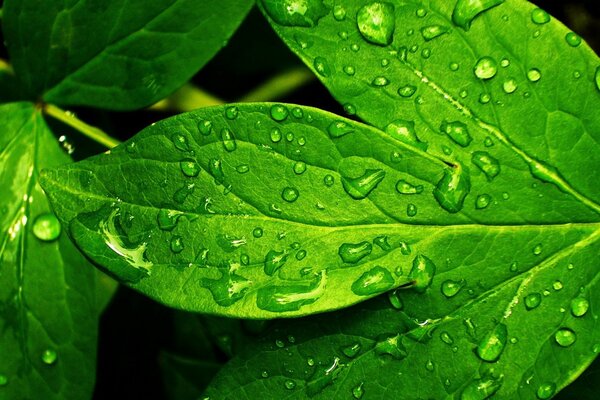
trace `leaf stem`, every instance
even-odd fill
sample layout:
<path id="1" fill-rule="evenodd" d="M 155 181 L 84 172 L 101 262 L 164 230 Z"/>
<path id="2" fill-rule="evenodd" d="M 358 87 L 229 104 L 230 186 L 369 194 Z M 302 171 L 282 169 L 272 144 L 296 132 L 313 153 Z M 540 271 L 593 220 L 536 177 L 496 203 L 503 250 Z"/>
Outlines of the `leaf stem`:
<path id="1" fill-rule="evenodd" d="M 110 136 L 98 128 L 92 126 L 80 120 L 71 112 L 63 110 L 56 106 L 51 104 L 43 104 L 43 111 L 48 115 L 62 122 L 80 132 L 87 137 L 103 145 L 109 149 L 115 147 L 121 143 L 120 141 Z"/>
<path id="2" fill-rule="evenodd" d="M 240 102 L 260 102 L 277 100 L 295 91 L 316 79 L 315 75 L 311 71 L 305 67 L 298 67 L 286 71 L 271 78 L 256 88 L 239 99 Z"/>
<path id="3" fill-rule="evenodd" d="M 149 107 L 150 110 L 157 111 L 176 111 L 181 112 L 190 111 L 198 108 L 216 105 L 221 105 L 225 103 L 223 100 L 199 88 L 192 84 L 187 83 L 173 94 Z"/>

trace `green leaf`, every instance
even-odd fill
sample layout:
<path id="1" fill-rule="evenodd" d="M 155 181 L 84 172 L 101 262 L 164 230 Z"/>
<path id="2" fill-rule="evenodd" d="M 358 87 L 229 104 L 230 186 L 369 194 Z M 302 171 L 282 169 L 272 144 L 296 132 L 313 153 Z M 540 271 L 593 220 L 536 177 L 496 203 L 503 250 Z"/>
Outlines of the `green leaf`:
<path id="1" fill-rule="evenodd" d="M 38 182 L 38 170 L 70 162 L 70 158 L 63 152 L 33 103 L 11 103 L 0 107 L 0 124 L 2 131 L 0 138 L 0 211 L 0 397 L 10 399 L 75 399 L 90 398 L 94 382 L 97 323 L 95 269 L 91 267 L 73 245 L 50 210 L 48 202 Z"/>
<path id="2" fill-rule="evenodd" d="M 194 73 L 211 59 L 233 33 L 251 7 L 252 0 L 215 0 L 198 2 L 191 0 L 128 1 L 112 0 L 101 1 L 89 0 L 74 3 L 54 2 L 41 2 L 34 0 L 7 0 L 4 5 L 3 26 L 6 41 L 16 73 L 32 98 L 42 97 L 47 102 L 64 105 L 84 105 L 119 110 L 136 109 L 153 103 L 169 94 L 186 82 Z"/>
<path id="3" fill-rule="evenodd" d="M 163 375 L 165 391 L 168 399 L 177 400 L 193 400 L 198 399 L 207 386 L 210 381 L 220 368 L 221 364 L 215 362 L 190 359 L 166 352 L 161 352 L 159 360 Z"/>
<path id="4" fill-rule="evenodd" d="M 500 171 L 516 168 L 534 170 L 541 180 L 549 181 L 598 210 L 586 198 L 599 199 L 600 187 L 593 177 L 600 164 L 598 149 L 600 122 L 597 111 L 600 107 L 600 60 L 580 38 L 542 10 L 523 0 L 491 1 L 445 0 L 391 0 L 383 2 L 341 0 L 325 15 L 320 12 L 311 27 L 281 23 L 283 9 L 272 7 L 274 2 L 263 0 L 259 4 L 277 32 L 289 47 L 310 67 L 350 114 L 355 114 L 374 126 L 392 131 L 399 121 L 411 129 L 404 129 L 404 140 L 423 145 L 429 153 L 457 160 L 472 169 L 474 174 L 487 173 L 491 187 L 502 187 L 511 195 L 508 201 L 501 200 L 500 192 L 492 199 L 500 201 L 508 214 L 517 209 L 538 208 L 539 198 L 528 194 L 510 182 L 511 173 L 498 173 L 493 166 L 495 160 L 500 160 Z M 546 198 L 545 214 L 564 214 L 559 205 Z M 305 2 L 321 11 L 321 0 Z M 317 15 L 306 10 L 295 11 L 290 7 L 287 12 L 303 12 L 307 15 Z"/>

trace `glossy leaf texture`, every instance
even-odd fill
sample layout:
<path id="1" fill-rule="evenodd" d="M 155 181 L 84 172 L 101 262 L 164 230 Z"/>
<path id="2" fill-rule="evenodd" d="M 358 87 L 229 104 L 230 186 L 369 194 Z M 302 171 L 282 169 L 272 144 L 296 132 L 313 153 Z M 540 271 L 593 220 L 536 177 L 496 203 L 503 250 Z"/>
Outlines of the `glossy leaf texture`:
<path id="1" fill-rule="evenodd" d="M 600 107 L 600 61 L 583 40 L 542 10 L 523 0 L 491 1 L 445 0 L 418 1 L 414 0 L 366 1 L 346 0 L 325 3 L 328 12 L 304 13 L 314 16 L 310 26 L 281 22 L 287 11 L 273 6 L 273 1 L 258 2 L 276 31 L 290 48 L 299 55 L 350 113 L 377 127 L 399 135 L 406 141 L 419 144 L 430 153 L 456 160 L 469 167 L 473 174 L 486 174 L 491 184 L 484 191 L 501 205 L 487 208 L 484 213 L 500 216 L 519 210 L 539 207 L 540 198 L 528 195 L 528 189 L 513 184 L 511 178 L 513 170 L 531 170 L 543 181 L 555 183 L 561 190 L 579 198 L 597 212 L 597 204 L 600 197 L 600 187 L 595 179 L 600 165 L 599 139 L 600 121 L 597 111 Z M 586 211 L 562 209 L 546 185 L 540 185 L 546 214 L 565 221 L 590 219 Z M 320 10 L 324 2 L 315 0 L 305 3 Z M 481 198 L 482 209 L 489 202 L 487 198 Z M 288 13 L 302 12 L 288 9 Z M 502 195 L 511 197 L 504 201 Z"/>
<path id="2" fill-rule="evenodd" d="M 0 138 L 0 399 L 81 399 L 90 397 L 94 383 L 96 351 L 97 322 L 95 270 L 74 246 L 50 210 L 48 202 L 38 182 L 40 169 L 58 166 L 70 162 L 70 157 L 60 147 L 35 106 L 29 103 L 13 103 L 0 106 L 0 124 L 2 131 Z"/>
<path id="3" fill-rule="evenodd" d="M 4 35 L 15 71 L 28 94 L 35 99 L 41 97 L 47 102 L 63 105 L 84 105 L 117 110 L 136 109 L 156 102 L 178 88 L 214 56 L 234 32 L 252 6 L 252 0 L 213 0 L 200 2 L 191 0 L 128 1 L 112 0 L 101 1 L 91 0 L 63 2 L 41 2 L 34 0 L 8 0 L 4 2 L 3 25 Z"/>

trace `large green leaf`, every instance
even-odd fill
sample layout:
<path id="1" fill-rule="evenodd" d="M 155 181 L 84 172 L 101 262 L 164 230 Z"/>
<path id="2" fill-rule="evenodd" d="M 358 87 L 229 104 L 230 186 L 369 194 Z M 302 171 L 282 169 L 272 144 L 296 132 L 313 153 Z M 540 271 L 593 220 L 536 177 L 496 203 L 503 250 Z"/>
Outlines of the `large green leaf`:
<path id="1" fill-rule="evenodd" d="M 580 38 L 542 10 L 523 0 L 498 0 L 480 1 L 458 0 L 391 0 L 387 1 L 341 0 L 323 7 L 321 0 L 307 0 L 303 9 L 285 8 L 292 0 L 261 0 L 260 4 L 277 32 L 291 49 L 301 57 L 349 112 L 380 128 L 399 120 L 414 127 L 413 140 L 426 141 L 430 154 L 445 154 L 474 168 L 476 151 L 496 152 L 509 150 L 522 168 L 537 170 L 539 175 L 581 198 L 600 198 L 600 186 L 595 178 L 600 167 L 600 153 L 598 147 L 600 128 L 599 59 Z M 507 213 L 539 201 L 513 186 L 507 203 Z M 470 133 L 462 134 L 450 124 L 456 121 Z M 501 168 L 512 168 L 514 162 L 504 159 Z M 502 173 L 496 179 L 494 185 L 511 175 Z M 555 205 L 547 202 L 546 211 L 555 212 Z"/>
<path id="2" fill-rule="evenodd" d="M 139 108 L 157 101 L 182 85 L 224 45 L 250 9 L 253 2 L 249 0 L 213 0 L 200 2 L 192 0 L 135 0 L 131 1 L 113 0 L 91 0 L 63 2 L 28 0 L 6 0 L 4 6 L 3 27 L 11 59 L 17 74 L 32 98 L 42 97 L 47 102 L 70 105 L 86 105 L 119 110 Z"/>
<path id="3" fill-rule="evenodd" d="M 50 210 L 47 200 L 38 182 L 38 170 L 70 162 L 69 156 L 63 151 L 33 104 L 25 103 L 13 103 L 0 106 L 0 189 L 0 399 L 81 399 L 91 397 L 94 381 L 97 323 L 95 271 L 73 245 Z"/>

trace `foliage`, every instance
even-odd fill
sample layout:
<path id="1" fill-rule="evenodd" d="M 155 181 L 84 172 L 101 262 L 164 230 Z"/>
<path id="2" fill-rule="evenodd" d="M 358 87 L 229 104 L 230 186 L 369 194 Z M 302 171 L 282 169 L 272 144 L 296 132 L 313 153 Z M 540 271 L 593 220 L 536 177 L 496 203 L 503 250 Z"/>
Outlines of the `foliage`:
<path id="1" fill-rule="evenodd" d="M 118 283 L 177 311 L 168 312 L 175 345 L 162 347 L 153 360 L 161 370 L 167 398 L 246 399 L 262 398 L 449 399 L 544 399 L 572 395 L 592 399 L 595 365 L 585 372 L 581 382 L 568 386 L 595 360 L 600 347 L 596 310 L 600 308 L 596 259 L 600 251 L 600 188 L 598 184 L 600 127 L 600 62 L 587 43 L 543 10 L 523 0 L 458 1 L 259 0 L 261 16 L 250 13 L 251 0 L 83 1 L 69 4 L 28 0 L 5 0 L 1 22 L 11 64 L 0 62 L 0 168 L 0 399 L 90 399 L 94 389 L 98 322 Z M 292 70 L 242 98 L 253 101 L 226 104 L 187 81 L 223 47 L 245 18 L 267 21 L 286 46 L 301 59 L 340 104 L 346 117 L 310 106 L 274 102 L 276 96 L 307 81 L 306 71 Z M 156 103 L 151 109 L 193 110 L 151 124 L 122 142 L 58 107 L 84 106 L 116 111 L 137 110 Z M 81 134 L 111 149 L 73 163 L 71 146 L 60 133 L 66 130 Z"/>

